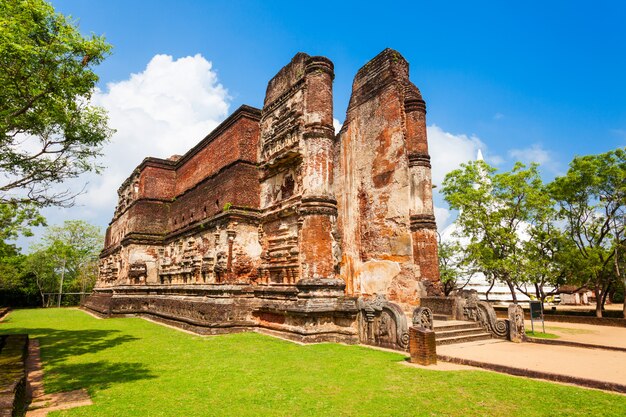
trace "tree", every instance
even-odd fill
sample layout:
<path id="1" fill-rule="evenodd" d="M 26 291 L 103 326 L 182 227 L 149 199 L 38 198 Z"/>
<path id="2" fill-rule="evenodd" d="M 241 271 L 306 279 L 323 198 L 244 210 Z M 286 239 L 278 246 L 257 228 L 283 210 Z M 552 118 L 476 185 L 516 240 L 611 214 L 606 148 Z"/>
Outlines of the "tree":
<path id="1" fill-rule="evenodd" d="M 45 297 L 45 293 L 52 293 L 58 290 L 56 271 L 55 269 L 56 263 L 51 250 L 40 249 L 27 255 L 24 264 L 24 269 L 28 275 L 32 277 L 40 296 L 42 307 L 48 307 L 50 300 Z"/>
<path id="2" fill-rule="evenodd" d="M 455 290 L 463 289 L 469 282 L 474 273 L 471 268 L 467 263 L 467 259 L 463 254 L 463 249 L 459 242 L 455 241 L 442 241 L 439 235 L 438 251 L 440 278 L 443 288 L 444 295 L 447 297 Z M 459 285 L 462 278 L 466 281 Z"/>
<path id="3" fill-rule="evenodd" d="M 0 292 L 4 293 L 4 302 L 13 305 L 17 303 L 19 305 L 23 303 L 23 296 L 27 296 L 28 285 L 24 285 L 23 268 L 24 256 L 20 253 L 20 249 L 14 244 L 9 242 L 15 239 L 20 235 L 28 236 L 32 236 L 31 227 L 43 225 L 45 220 L 39 214 L 36 208 L 31 204 L 18 205 L 16 204 L 0 204 Z"/>
<path id="4" fill-rule="evenodd" d="M 99 36 L 82 37 L 74 21 L 54 11 L 51 5 L 42 0 L 3 0 L 0 4 L 0 204 L 33 204 L 38 207 L 52 205 L 72 205 L 76 192 L 57 188 L 65 179 L 76 177 L 85 172 L 100 169 L 93 160 L 100 154 L 102 145 L 114 132 L 107 127 L 107 118 L 104 109 L 90 105 L 90 99 L 98 78 L 92 69 L 108 55 L 111 47 Z"/>
<path id="5" fill-rule="evenodd" d="M 626 208 L 626 149 L 617 149 L 603 154 L 577 157 L 572 161 L 566 175 L 556 178 L 550 186 L 550 191 L 558 204 L 560 217 L 565 223 L 567 232 L 576 249 L 573 253 L 578 266 L 578 279 L 588 284 L 595 294 L 596 300 L 596 315 L 601 318 L 603 306 L 615 280 L 619 261 L 619 251 L 626 242 L 625 224 L 623 215 Z"/>
<path id="6" fill-rule="evenodd" d="M 527 226 L 528 240 L 522 242 L 522 252 L 520 268 L 517 272 L 520 276 L 518 290 L 530 298 L 533 296 L 532 291 L 528 289 L 529 285 L 534 291 L 534 296 L 543 303 L 549 297 L 559 293 L 559 286 L 571 279 L 576 267 L 572 255 L 573 245 L 561 228 L 558 227 L 553 201 L 546 201 L 547 206 L 543 209 L 538 211 L 532 222 Z M 547 286 L 553 288 L 548 291 Z"/>
<path id="7" fill-rule="evenodd" d="M 535 164 L 527 168 L 522 163 L 517 163 L 510 172 L 496 174 L 495 169 L 481 160 L 465 164 L 445 176 L 442 192 L 450 207 L 460 211 L 456 221 L 459 235 L 468 237 L 469 241 L 464 250 L 466 261 L 472 264 L 487 277 L 503 282 L 509 287 L 513 300 L 517 303 L 516 288 L 524 277 L 518 273 L 522 264 L 524 235 L 528 226 L 550 204 L 546 200 L 546 194 Z"/>
<path id="8" fill-rule="evenodd" d="M 47 228 L 40 244 L 33 245 L 34 252 L 28 258 L 26 263 L 28 270 L 37 278 L 37 285 L 41 293 L 48 292 L 57 292 L 76 291 L 85 292 L 90 290 L 95 282 L 94 263 L 103 244 L 103 238 L 98 227 L 89 224 L 83 221 L 67 221 L 61 226 L 52 226 Z M 59 306 L 61 297 L 59 297 Z"/>

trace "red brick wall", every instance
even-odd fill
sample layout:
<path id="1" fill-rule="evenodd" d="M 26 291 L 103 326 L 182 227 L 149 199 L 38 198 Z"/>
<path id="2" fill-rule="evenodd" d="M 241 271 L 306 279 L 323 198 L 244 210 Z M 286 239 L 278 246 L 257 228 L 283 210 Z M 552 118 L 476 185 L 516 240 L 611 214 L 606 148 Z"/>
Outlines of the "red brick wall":
<path id="1" fill-rule="evenodd" d="M 188 159 L 184 157 L 182 165 L 176 169 L 176 180 L 175 195 L 179 195 L 195 186 L 205 178 L 213 175 L 226 166 L 238 160 L 242 160 L 257 163 L 257 149 L 259 137 L 259 125 L 258 121 L 242 117 L 223 131 L 195 154 Z"/>

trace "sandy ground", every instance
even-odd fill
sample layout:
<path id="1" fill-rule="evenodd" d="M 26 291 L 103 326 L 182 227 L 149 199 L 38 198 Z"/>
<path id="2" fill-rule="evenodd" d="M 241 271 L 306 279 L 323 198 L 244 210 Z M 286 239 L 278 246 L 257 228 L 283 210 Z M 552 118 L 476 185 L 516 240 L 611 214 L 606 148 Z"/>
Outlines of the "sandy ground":
<path id="1" fill-rule="evenodd" d="M 455 345 L 437 346 L 438 354 L 511 367 L 527 369 L 626 385 L 626 352 L 609 350 L 529 343 L 513 343 L 494 339 Z M 562 323 L 546 322 L 546 331 L 560 336 L 558 340 L 570 341 L 588 344 L 621 347 L 626 348 L 626 328 L 570 323 Z M 541 323 L 535 322 L 535 331 L 541 331 Z M 525 322 L 526 329 L 530 329 L 530 321 Z"/>
<path id="2" fill-rule="evenodd" d="M 575 323 L 557 322 L 553 322 L 545 321 L 545 329 L 547 333 L 551 333 L 560 337 L 556 340 L 570 341 L 588 344 L 618 347 L 626 348 L 626 328 L 609 326 L 599 326 Z M 535 320 L 535 332 L 539 334 L 542 330 L 541 322 Z M 526 330 L 531 330 L 531 325 L 530 320 L 525 320 L 525 326 Z"/>
<path id="3" fill-rule="evenodd" d="M 437 346 L 437 353 L 449 356 L 500 365 L 589 379 L 626 385 L 626 352 L 619 352 L 606 350 L 525 343 L 520 344 L 497 340 L 489 340 L 455 345 Z"/>

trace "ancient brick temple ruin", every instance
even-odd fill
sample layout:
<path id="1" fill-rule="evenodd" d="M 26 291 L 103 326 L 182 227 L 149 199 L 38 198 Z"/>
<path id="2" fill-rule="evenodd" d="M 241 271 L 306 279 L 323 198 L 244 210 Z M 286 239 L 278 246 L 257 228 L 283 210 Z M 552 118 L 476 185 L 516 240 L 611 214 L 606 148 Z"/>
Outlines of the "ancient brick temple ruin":
<path id="1" fill-rule="evenodd" d="M 431 171 L 426 132 L 425 104 L 417 87 L 409 81 L 408 62 L 397 52 L 387 48 L 358 71 L 353 83 L 352 94 L 343 127 L 337 135 L 333 127 L 333 63 L 327 58 L 298 53 L 268 84 L 263 109 L 242 106 L 186 154 L 165 159 L 146 158 L 119 188 L 119 203 L 107 232 L 101 257 L 99 282 L 84 307 L 104 315 L 142 314 L 205 334 L 260 329 L 303 341 L 336 340 L 350 342 L 376 337 L 381 345 L 405 344 L 406 325 L 396 323 L 402 314 L 418 304 L 421 297 L 439 294 L 436 229 L 432 200 Z"/>

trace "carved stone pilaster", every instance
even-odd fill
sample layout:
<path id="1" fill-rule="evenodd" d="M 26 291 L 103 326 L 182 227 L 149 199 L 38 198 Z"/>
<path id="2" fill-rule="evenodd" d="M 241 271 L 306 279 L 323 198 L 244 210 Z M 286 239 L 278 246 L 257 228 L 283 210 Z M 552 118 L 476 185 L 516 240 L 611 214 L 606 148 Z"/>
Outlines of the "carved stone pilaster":
<path id="1" fill-rule="evenodd" d="M 513 342 L 519 343 L 525 341 L 524 314 L 523 308 L 517 304 L 509 304 L 508 309 L 509 334 L 508 339 Z"/>

